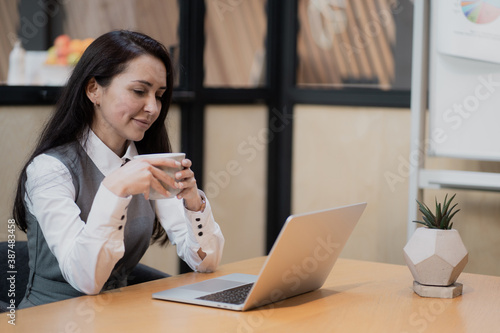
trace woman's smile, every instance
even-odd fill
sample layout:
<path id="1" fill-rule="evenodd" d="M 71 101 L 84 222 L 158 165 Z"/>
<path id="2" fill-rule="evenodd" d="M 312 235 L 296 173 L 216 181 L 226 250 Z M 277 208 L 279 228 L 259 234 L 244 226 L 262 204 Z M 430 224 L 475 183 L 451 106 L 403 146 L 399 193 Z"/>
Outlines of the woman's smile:
<path id="1" fill-rule="evenodd" d="M 152 123 L 153 122 L 147 119 L 133 118 L 132 118 L 135 123 L 141 128 L 143 128 L 147 130 L 151 125 Z"/>

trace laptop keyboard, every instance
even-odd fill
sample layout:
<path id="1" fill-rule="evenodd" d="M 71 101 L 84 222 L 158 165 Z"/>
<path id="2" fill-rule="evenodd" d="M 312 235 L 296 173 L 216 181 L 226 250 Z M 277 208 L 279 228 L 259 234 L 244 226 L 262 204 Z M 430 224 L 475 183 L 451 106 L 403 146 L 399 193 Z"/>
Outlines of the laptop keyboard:
<path id="1" fill-rule="evenodd" d="M 231 304 L 243 304 L 249 292 L 253 285 L 253 282 L 248 284 L 242 285 L 237 287 L 214 293 L 196 298 L 202 300 L 206 300 Z"/>

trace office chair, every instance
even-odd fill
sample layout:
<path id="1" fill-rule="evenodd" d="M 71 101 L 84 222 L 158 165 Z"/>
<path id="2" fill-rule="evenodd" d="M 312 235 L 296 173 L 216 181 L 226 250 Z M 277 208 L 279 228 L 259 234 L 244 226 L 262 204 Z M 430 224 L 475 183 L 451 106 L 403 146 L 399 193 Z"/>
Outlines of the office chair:
<path id="1" fill-rule="evenodd" d="M 15 269 L 9 268 L 8 256 L 9 252 L 8 242 L 0 242 L 0 313 L 8 311 L 7 305 L 9 306 L 12 298 L 9 294 L 11 283 L 6 279 L 15 274 L 15 303 L 17 307 L 22 300 L 25 294 L 29 276 L 29 268 L 28 263 L 29 257 L 27 243 L 26 241 L 16 241 L 13 249 L 15 252 Z M 143 264 L 138 264 L 128 277 L 128 285 L 132 285 L 146 282 L 158 279 L 169 277 L 170 275 Z M 16 273 L 7 273 L 15 270 Z"/>
<path id="2" fill-rule="evenodd" d="M 128 286 L 137 284 L 151 281 L 172 276 L 168 274 L 143 264 L 139 263 L 129 275 L 127 279 Z"/>
<path id="3" fill-rule="evenodd" d="M 13 247 L 9 248 L 9 242 L 0 242 L 0 312 L 8 311 L 7 306 L 9 306 L 13 295 L 8 295 L 14 292 L 15 294 L 15 303 L 17 307 L 25 295 L 29 274 L 28 257 L 29 259 L 27 243 L 26 241 L 16 241 Z M 13 268 L 9 266 L 9 249 L 11 250 L 10 254 L 15 265 Z M 11 289 L 11 281 L 6 279 L 12 276 L 15 276 L 15 282 L 13 281 L 12 286 L 15 287 Z M 14 258 L 12 258 L 12 254 L 14 254 Z M 16 272 L 14 273 L 7 273 L 9 272 Z"/>

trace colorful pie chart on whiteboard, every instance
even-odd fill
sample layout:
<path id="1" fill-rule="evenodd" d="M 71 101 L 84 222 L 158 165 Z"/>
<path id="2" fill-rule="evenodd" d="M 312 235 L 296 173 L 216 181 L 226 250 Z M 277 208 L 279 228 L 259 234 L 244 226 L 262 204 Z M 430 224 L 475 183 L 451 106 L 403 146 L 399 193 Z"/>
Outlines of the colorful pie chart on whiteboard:
<path id="1" fill-rule="evenodd" d="M 489 23 L 494 21 L 500 17 L 500 0 L 475 0 L 471 1 L 461 1 L 461 7 L 464 14 L 467 19 L 472 22 L 478 24 L 484 24 Z"/>

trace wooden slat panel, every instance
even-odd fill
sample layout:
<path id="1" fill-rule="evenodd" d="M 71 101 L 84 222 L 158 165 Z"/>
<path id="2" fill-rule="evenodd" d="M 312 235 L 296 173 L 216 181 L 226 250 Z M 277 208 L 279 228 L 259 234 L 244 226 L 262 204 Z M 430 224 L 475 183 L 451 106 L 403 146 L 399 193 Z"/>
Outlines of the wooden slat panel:
<path id="1" fill-rule="evenodd" d="M 374 75 L 370 66 L 369 60 L 361 37 L 362 33 L 359 25 L 358 20 L 355 14 L 355 9 L 353 5 L 352 1 L 348 1 L 346 8 L 346 12 L 348 19 L 348 29 L 349 40 L 348 42 L 351 47 L 353 51 L 352 56 L 354 56 L 358 62 L 361 70 L 360 81 L 368 81 L 372 79 Z"/>
<path id="2" fill-rule="evenodd" d="M 265 9 L 266 0 L 253 0 L 240 2 L 222 1 L 206 1 L 206 19 L 205 26 L 206 32 L 205 55 L 205 86 L 253 87 L 260 83 L 253 81 L 261 77 L 262 65 L 259 61 L 263 55 L 265 35 L 267 27 Z"/>
<path id="3" fill-rule="evenodd" d="M 320 83 L 340 84 L 350 76 L 351 71 L 356 71 L 357 67 L 353 69 L 340 48 L 339 38 L 343 38 L 338 34 L 328 34 L 339 28 L 338 21 L 335 22 L 330 15 L 337 13 L 336 8 L 327 12 L 320 12 L 325 3 L 320 2 L 300 1 L 299 4 L 300 36 L 298 40 L 297 47 L 300 60 L 299 65 L 298 82 L 302 81 L 301 76 L 309 78 L 303 82 L 311 83 L 316 82 Z M 322 44 L 318 44 L 319 32 L 326 33 L 325 37 L 330 37 L 331 45 L 326 41 Z"/>
<path id="4" fill-rule="evenodd" d="M 362 53 L 366 54 L 372 75 L 372 76 L 377 78 L 380 86 L 385 88 L 390 85 L 390 80 L 388 74 L 388 70 L 384 68 L 384 64 L 379 53 L 378 47 L 381 42 L 380 37 L 382 35 L 381 31 L 383 28 L 380 24 L 378 17 L 374 17 L 368 12 L 367 3 L 370 1 L 360 0 L 354 0 L 352 3 L 358 16 L 360 24 L 359 28 L 359 32 L 362 37 L 363 44 Z"/>
<path id="5" fill-rule="evenodd" d="M 375 0 L 374 3 L 376 7 L 378 12 L 382 12 L 385 11 L 390 13 L 390 15 L 397 15 L 399 11 L 403 9 L 402 5 L 400 4 L 399 0 Z M 396 27 L 394 18 L 386 21 L 385 30 L 388 40 L 391 45 L 394 45 L 396 41 Z"/>
<path id="6" fill-rule="evenodd" d="M 299 17 L 300 27 L 297 48 L 299 60 L 298 79 L 298 84 L 315 85 L 329 85 L 364 84 L 375 85 L 381 88 L 389 88 L 394 80 L 394 57 L 393 52 L 395 40 L 395 25 L 391 6 L 395 4 L 395 0 L 354 0 L 333 2 L 325 0 L 300 0 L 299 5 Z M 321 22 L 312 21 L 308 11 L 316 9 L 321 11 Z M 325 33 L 326 42 L 322 45 L 318 40 L 318 33 Z M 322 31 L 318 32 L 312 29 L 313 24 L 322 24 Z M 345 20 L 347 26 L 342 31 L 342 24 Z"/>
<path id="7" fill-rule="evenodd" d="M 8 73 L 9 59 L 9 55 L 13 47 L 12 38 L 17 35 L 16 31 L 19 23 L 18 4 L 20 0 L 0 0 L 0 31 L 2 32 L 0 35 L 0 83 L 6 82 Z"/>
<path id="8" fill-rule="evenodd" d="M 392 14 L 389 6 L 381 9 L 378 8 L 373 1 L 366 1 L 367 7 L 370 13 L 377 14 L 379 19 L 376 19 L 377 24 L 380 25 L 380 30 L 377 36 L 377 44 L 380 54 L 379 53 L 380 59 L 382 63 L 386 72 L 388 79 L 388 84 L 394 81 L 394 77 L 395 73 L 393 69 L 395 61 L 393 51 L 391 47 L 391 42 L 389 38 L 388 28 L 395 29 L 394 22 L 392 18 Z"/>

